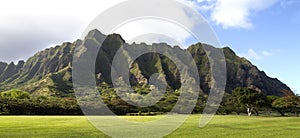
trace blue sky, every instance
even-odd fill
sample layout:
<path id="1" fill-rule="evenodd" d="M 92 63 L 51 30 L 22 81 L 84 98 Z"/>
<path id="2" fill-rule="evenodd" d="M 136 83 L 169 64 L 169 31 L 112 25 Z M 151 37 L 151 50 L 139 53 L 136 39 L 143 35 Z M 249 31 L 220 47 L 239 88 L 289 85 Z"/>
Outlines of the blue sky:
<path id="1" fill-rule="evenodd" d="M 300 1 L 296 0 L 177 0 L 196 9 L 205 17 L 216 33 L 222 45 L 231 47 L 238 55 L 243 56 L 247 58 L 260 69 L 265 71 L 269 76 L 278 78 L 300 94 L 300 86 L 299 82 L 300 74 L 300 65 L 297 63 L 300 58 L 300 36 Z M 21 59 L 25 60 L 36 52 L 51 46 L 54 46 L 66 41 L 73 41 L 81 37 L 81 35 L 86 26 L 100 13 L 114 5 L 125 0 L 88 0 L 84 1 L 54 0 L 46 0 L 42 1 L 36 0 L 11 0 L 0 3 L 0 61 L 8 62 L 13 61 L 15 62 Z M 171 32 L 180 40 L 187 39 L 186 34 L 180 32 L 176 33 Z M 126 37 L 126 33 L 121 35 Z M 129 30 L 133 30 L 129 26 Z"/>

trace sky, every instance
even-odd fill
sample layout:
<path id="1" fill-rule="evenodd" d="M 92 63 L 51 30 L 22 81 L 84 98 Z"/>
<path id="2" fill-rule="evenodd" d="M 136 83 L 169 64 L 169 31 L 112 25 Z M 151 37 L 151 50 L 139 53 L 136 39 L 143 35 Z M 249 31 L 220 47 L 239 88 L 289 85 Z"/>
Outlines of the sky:
<path id="1" fill-rule="evenodd" d="M 300 30 L 300 1 L 296 0 L 177 0 L 197 10 L 206 20 L 215 32 L 222 46 L 228 46 L 234 50 L 238 55 L 248 59 L 261 70 L 265 71 L 270 77 L 277 78 L 288 85 L 295 93 L 300 93 L 300 72 L 300 65 L 298 64 L 300 57 Z M 125 0 L 59 0 L 25 0 L 11 0 L 9 1 L 2 1 L 0 7 L 0 61 L 9 62 L 13 61 L 16 62 L 21 59 L 25 60 L 37 52 L 49 47 L 55 46 L 67 41 L 71 42 L 80 38 L 84 30 L 95 17 L 100 13 Z M 184 42 L 188 41 L 188 35 L 180 31 L 171 33 L 176 40 Z M 137 24 L 129 24 L 128 30 L 136 29 Z M 130 37 L 121 28 L 120 32 L 123 37 Z"/>

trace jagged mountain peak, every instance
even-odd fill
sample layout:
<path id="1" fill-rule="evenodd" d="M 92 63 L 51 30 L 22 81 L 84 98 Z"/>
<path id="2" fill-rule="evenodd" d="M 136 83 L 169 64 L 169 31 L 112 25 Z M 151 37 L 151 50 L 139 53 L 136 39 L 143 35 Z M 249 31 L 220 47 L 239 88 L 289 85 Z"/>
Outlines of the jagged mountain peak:
<path id="1" fill-rule="evenodd" d="M 92 38 L 98 39 L 99 39 L 99 40 L 104 38 L 107 36 L 105 35 L 98 30 L 96 29 L 92 29 L 94 30 L 89 31 L 85 38 L 86 39 L 90 38 L 94 39 Z"/>
<path id="2" fill-rule="evenodd" d="M 125 42 L 121 35 L 117 34 L 104 35 L 99 31 L 97 29 L 90 31 L 84 40 L 78 40 L 72 43 L 66 42 L 58 46 L 46 49 L 37 53 L 26 61 L 20 61 L 17 65 L 0 62 L 0 91 L 3 91 L 14 88 L 18 88 L 24 90 L 34 93 L 38 95 L 45 93 L 55 96 L 68 96 L 72 95 L 72 65 L 75 46 L 83 45 L 86 49 L 77 51 L 76 55 L 85 54 L 88 47 L 92 47 L 97 46 L 90 42 L 91 40 L 102 41 L 104 42 L 98 52 L 97 62 L 96 67 L 97 81 L 102 82 L 111 83 L 110 72 L 110 67 L 115 53 Z M 250 62 L 244 58 L 238 57 L 233 50 L 226 46 L 223 51 L 226 58 L 227 70 L 227 79 L 226 92 L 230 92 L 237 87 L 250 87 L 261 91 L 269 95 L 282 95 L 282 90 L 290 90 L 290 88 L 278 80 L 269 77 Z M 150 76 L 154 73 L 163 73 L 166 77 L 169 87 L 177 90 L 180 86 L 180 75 L 173 61 L 162 55 L 152 53 L 144 55 L 138 58 L 132 66 L 130 73 L 130 81 L 136 85 L 143 83 L 147 83 Z M 194 59 L 197 65 L 201 82 L 199 84 L 204 93 L 208 93 L 210 87 L 210 64 L 203 46 L 210 48 L 214 48 L 214 47 L 201 43 L 197 43 L 185 49 L 190 52 Z M 147 45 L 142 43 L 138 44 L 134 43 L 126 46 Z M 180 50 L 185 50 L 178 47 L 172 47 Z M 161 43 L 162 46 L 170 46 L 166 44 Z"/>

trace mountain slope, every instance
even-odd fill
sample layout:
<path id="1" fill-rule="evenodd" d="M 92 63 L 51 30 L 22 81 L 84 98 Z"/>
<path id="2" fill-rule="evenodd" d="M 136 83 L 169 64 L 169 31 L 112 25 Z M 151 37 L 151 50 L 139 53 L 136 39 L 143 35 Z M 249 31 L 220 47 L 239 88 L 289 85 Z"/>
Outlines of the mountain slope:
<path id="1" fill-rule="evenodd" d="M 60 46 L 58 46 L 41 51 L 29 58 L 26 62 L 21 61 L 16 65 L 12 63 L 9 64 L 0 62 L 0 91 L 4 91 L 13 88 L 17 88 L 28 91 L 36 95 L 49 95 L 63 97 L 68 97 L 73 96 L 72 81 L 72 67 L 73 55 L 80 56 L 87 54 L 91 50 L 97 50 L 98 48 L 93 42 L 98 42 L 106 37 L 104 42 L 98 53 L 96 65 L 96 73 L 98 83 L 107 82 L 105 83 L 111 84 L 111 65 L 116 51 L 126 43 L 119 34 L 113 34 L 106 36 L 97 30 L 91 30 L 84 40 L 78 40 L 72 43 L 64 43 Z M 230 92 L 237 87 L 247 87 L 259 90 L 269 95 L 282 95 L 282 90 L 290 90 L 290 88 L 283 83 L 276 79 L 268 77 L 264 72 L 259 70 L 256 66 L 252 65 L 247 59 L 238 57 L 230 48 L 227 47 L 222 49 L 226 58 L 227 70 L 227 79 L 226 92 Z M 135 61 L 130 70 L 130 80 L 132 85 L 142 85 L 149 82 L 150 76 L 154 73 L 161 73 L 165 75 L 170 88 L 175 89 L 173 90 L 180 88 L 180 74 L 172 60 L 162 55 L 153 53 L 149 53 L 140 57 Z M 203 92 L 208 94 L 210 87 L 211 76 L 210 75 L 210 65 L 202 44 L 203 43 L 198 43 L 191 46 L 187 49 L 193 57 L 197 65 L 201 82 L 199 84 Z M 167 44 L 161 43 L 156 45 L 171 47 L 167 45 Z M 130 45 L 126 44 L 128 46 L 143 45 L 148 46 L 145 44 L 134 44 Z M 75 54 L 74 52 L 75 46 L 80 46 Z M 181 50 L 179 47 L 175 47 Z"/>

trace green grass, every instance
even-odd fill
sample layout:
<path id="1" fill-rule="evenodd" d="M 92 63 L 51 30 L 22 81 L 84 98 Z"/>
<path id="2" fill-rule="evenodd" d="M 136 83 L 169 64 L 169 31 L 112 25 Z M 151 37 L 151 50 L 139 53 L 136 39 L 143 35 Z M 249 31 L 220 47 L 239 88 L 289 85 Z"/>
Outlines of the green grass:
<path id="1" fill-rule="evenodd" d="M 196 127 L 198 124 L 199 116 L 193 116 L 186 121 L 183 125 L 169 136 L 170 137 L 212 137 L 222 137 L 237 138 L 248 137 L 253 138 L 251 137 L 260 138 L 271 138 L 282 137 L 286 138 L 289 137 L 294 138 L 300 136 L 300 118 L 292 117 L 259 117 L 237 116 L 216 116 L 206 127 L 202 128 Z"/>
<path id="2" fill-rule="evenodd" d="M 259 137 L 264 138 L 269 137 L 273 138 L 278 137 L 300 137 L 300 117 L 258 117 L 236 116 L 215 116 L 211 122 L 205 128 L 199 128 L 198 125 L 200 115 L 193 115 L 179 128 L 166 137 L 189 137 L 228 137 L 232 138 L 251 137 Z M 108 137 L 95 128 L 87 121 L 85 117 L 79 116 L 0 116 L 0 137 L 61 137 Z M 122 117 L 127 120 L 144 122 L 154 120 L 160 116 L 151 116 L 147 117 Z"/>
<path id="3" fill-rule="evenodd" d="M 101 133 L 88 122 L 85 117 L 79 116 L 0 116 L 0 137 L 29 137 L 42 137 L 40 138 L 49 137 L 105 137 L 104 133 Z"/>

